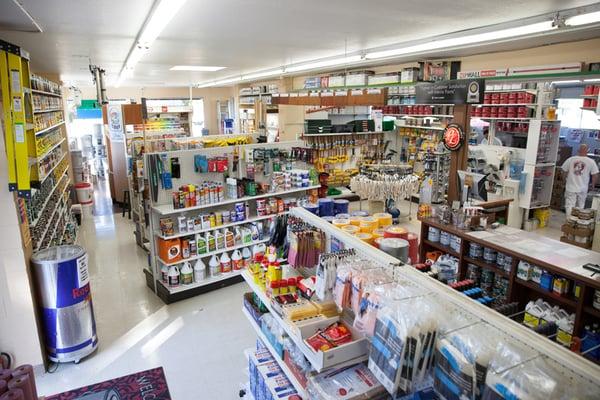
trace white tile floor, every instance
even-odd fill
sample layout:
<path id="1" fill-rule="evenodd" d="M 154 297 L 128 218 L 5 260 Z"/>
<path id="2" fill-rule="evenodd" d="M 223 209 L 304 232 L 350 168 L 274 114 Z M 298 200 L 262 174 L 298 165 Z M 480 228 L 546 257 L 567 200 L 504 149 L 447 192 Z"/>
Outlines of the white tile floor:
<path id="1" fill-rule="evenodd" d="M 158 366 L 164 367 L 172 397 L 177 400 L 196 399 L 237 399 L 240 386 L 246 381 L 244 349 L 253 346 L 256 337 L 241 311 L 241 297 L 249 289 L 242 283 L 205 294 L 167 306 L 147 288 L 142 270 L 146 262 L 146 253 L 135 245 L 132 222 L 119 214 L 112 214 L 112 206 L 102 190 L 95 193 L 96 213 L 101 215 L 84 217 L 80 232 L 81 244 L 88 250 L 93 300 L 99 340 L 98 351 L 77 365 L 71 364 L 60 365 L 56 372 L 36 377 L 40 395 L 49 395 Z M 419 224 L 416 218 L 417 206 L 412 206 L 413 221 L 402 219 L 403 225 L 413 232 L 419 232 Z M 556 237 L 559 215 L 545 231 L 549 236 Z M 407 202 L 400 206 L 404 215 L 408 212 Z M 358 209 L 360 204 L 354 203 L 350 209 Z M 362 205 L 364 210 L 368 205 L 365 200 Z"/>

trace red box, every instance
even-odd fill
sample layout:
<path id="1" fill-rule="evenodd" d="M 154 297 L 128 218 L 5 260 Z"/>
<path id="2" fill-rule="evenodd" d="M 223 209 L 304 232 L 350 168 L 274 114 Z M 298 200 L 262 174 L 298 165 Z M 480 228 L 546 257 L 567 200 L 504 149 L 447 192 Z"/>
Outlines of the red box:
<path id="1" fill-rule="evenodd" d="M 490 107 L 490 116 L 491 118 L 495 118 L 498 117 L 498 108 L 500 107 Z"/>
<path id="2" fill-rule="evenodd" d="M 296 365 L 291 359 L 287 350 L 284 350 L 284 356 L 283 360 L 285 364 L 286 364 L 294 376 L 298 381 L 303 388 L 306 388 L 308 380 L 306 376 L 302 373 Z"/>

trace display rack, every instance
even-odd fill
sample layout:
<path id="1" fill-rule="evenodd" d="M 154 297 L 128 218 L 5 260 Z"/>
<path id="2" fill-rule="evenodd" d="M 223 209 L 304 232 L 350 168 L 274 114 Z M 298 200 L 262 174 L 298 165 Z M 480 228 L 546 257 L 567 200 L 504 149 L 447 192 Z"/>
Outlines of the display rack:
<path id="1" fill-rule="evenodd" d="M 246 177 L 247 167 L 255 151 L 284 150 L 290 154 L 293 148 L 303 145 L 301 141 L 291 141 L 266 144 L 250 144 L 144 154 L 144 177 L 150 185 L 150 268 L 144 271 L 149 285 L 156 290 L 157 295 L 167 303 L 176 301 L 242 281 L 241 274 L 235 271 L 205 278 L 192 284 L 180 285 L 173 287 L 163 283 L 160 278 L 161 265 L 175 266 L 201 259 L 208 260 L 211 256 L 246 248 L 252 249 L 254 245 L 266 243 L 265 238 L 249 242 L 237 243 L 233 246 L 203 253 L 184 259 L 177 259 L 172 262 L 164 261 L 159 255 L 158 240 L 169 241 L 203 234 L 255 223 L 267 224 L 271 218 L 288 213 L 283 209 L 263 214 L 258 204 L 260 200 L 269 201 L 276 198 L 297 202 L 296 197 L 318 188 L 318 185 L 307 185 L 283 190 L 271 188 L 269 192 L 229 198 L 225 197 L 219 201 L 182 208 L 174 208 L 172 192 L 184 184 L 202 181 L 219 182 L 225 184 L 227 177 L 241 179 Z M 175 229 L 172 234 L 164 234 L 160 228 L 160 220 L 167 218 L 177 224 L 177 216 L 187 218 L 218 213 L 231 210 L 234 204 L 245 204 L 249 205 L 243 220 L 221 223 L 182 232 Z M 165 190 L 162 183 L 153 184 L 152 167 L 157 158 L 165 160 L 160 163 L 168 164 L 175 159 L 179 161 L 181 174 L 179 178 L 173 178 L 172 189 Z M 227 162 L 226 172 L 195 172 L 194 168 L 197 157 L 220 158 Z M 258 185 L 269 184 L 271 176 L 256 172 L 254 180 Z M 279 163 L 288 165 L 294 168 L 302 168 L 302 161 L 279 160 Z M 272 171 L 274 160 L 270 159 L 268 169 Z"/>
<path id="2" fill-rule="evenodd" d="M 290 213 L 325 233 L 327 242 L 326 249 L 330 249 L 333 241 L 345 248 L 352 248 L 363 258 L 388 270 L 398 284 L 413 284 L 423 289 L 425 296 L 435 297 L 442 303 L 454 310 L 448 317 L 453 318 L 454 313 L 462 315 L 469 324 L 461 326 L 470 327 L 477 324 L 486 325 L 497 331 L 496 340 L 514 342 L 533 352 L 535 358 L 545 358 L 565 375 L 580 379 L 586 385 L 600 389 L 600 367 L 559 345 L 548 340 L 540 340 L 537 334 L 518 323 L 467 297 L 463 294 L 407 265 L 402 265 L 398 260 L 351 235 L 335 227 L 324 220 L 301 208 L 293 208 Z M 315 353 L 306 343 L 301 336 L 301 327 L 281 317 L 263 290 L 255 282 L 248 270 L 241 273 L 252 291 L 268 309 L 270 314 L 311 364 L 315 373 L 325 369 L 316 358 Z M 306 399 L 306 391 L 282 361 L 273 346 L 269 346 L 269 350 L 290 380 L 298 392 Z M 347 360 L 338 364 L 328 365 L 327 368 L 335 368 L 359 362 L 368 357 L 368 348 L 365 348 L 363 355 L 353 360 Z M 263 341 L 269 342 L 256 322 L 256 317 L 245 312 L 252 326 Z"/>

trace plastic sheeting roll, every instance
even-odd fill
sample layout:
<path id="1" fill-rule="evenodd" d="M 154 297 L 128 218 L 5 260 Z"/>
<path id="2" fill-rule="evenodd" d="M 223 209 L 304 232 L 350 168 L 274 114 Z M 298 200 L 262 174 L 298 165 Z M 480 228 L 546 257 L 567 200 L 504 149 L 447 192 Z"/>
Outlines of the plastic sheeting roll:
<path id="1" fill-rule="evenodd" d="M 389 226 L 391 226 L 393 222 L 393 218 L 391 214 L 387 213 L 377 213 L 373 215 L 378 221 L 378 223 L 379 227 L 383 228 Z"/>
<path id="2" fill-rule="evenodd" d="M 369 244 L 372 244 L 373 242 L 373 236 L 369 233 L 362 232 L 358 232 L 355 236 L 361 240 Z"/>
<path id="3" fill-rule="evenodd" d="M 417 234 L 412 232 L 408 232 L 406 241 L 407 240 L 409 244 L 409 256 L 411 264 L 415 264 L 419 262 L 418 249 L 418 236 Z"/>
<path id="4" fill-rule="evenodd" d="M 334 204 L 332 199 L 328 198 L 322 198 L 318 200 L 319 211 L 319 215 L 322 217 L 327 216 L 333 216 L 334 214 Z"/>
<path id="5" fill-rule="evenodd" d="M 409 244 L 407 240 L 396 238 L 384 238 L 379 241 L 379 248 L 383 251 L 392 256 L 403 261 L 407 263 L 409 251 Z"/>
<path id="6" fill-rule="evenodd" d="M 335 214 L 346 213 L 348 213 L 349 201 L 346 199 L 336 199 L 338 200 L 334 200 L 334 210 Z"/>
<path id="7" fill-rule="evenodd" d="M 344 226 L 350 225 L 350 223 L 349 219 L 338 218 L 334 218 L 336 219 L 333 219 L 332 224 L 337 227 L 340 228 Z"/>
<path id="8" fill-rule="evenodd" d="M 353 235 L 357 233 L 359 233 L 359 227 L 358 227 L 354 225 L 348 225 L 341 227 L 342 230 L 348 233 Z"/>
<path id="9" fill-rule="evenodd" d="M 306 203 L 304 206 L 305 209 L 312 213 L 316 215 L 318 214 L 319 207 L 317 204 L 311 203 Z"/>
<path id="10" fill-rule="evenodd" d="M 408 232 L 406 229 L 397 225 L 393 225 L 388 227 L 385 229 L 384 237 L 387 238 L 397 238 L 406 239 L 406 236 Z"/>

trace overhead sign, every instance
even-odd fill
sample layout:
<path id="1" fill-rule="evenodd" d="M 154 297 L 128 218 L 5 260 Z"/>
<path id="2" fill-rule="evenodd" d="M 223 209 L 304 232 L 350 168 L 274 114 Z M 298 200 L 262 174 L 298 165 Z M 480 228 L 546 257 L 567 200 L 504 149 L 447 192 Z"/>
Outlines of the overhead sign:
<path id="1" fill-rule="evenodd" d="M 444 132 L 443 137 L 443 141 L 444 145 L 448 150 L 453 151 L 459 150 L 465 140 L 465 136 L 462 127 L 458 124 L 452 123 L 447 126 Z"/>
<path id="2" fill-rule="evenodd" d="M 582 63 L 568 63 L 566 64 L 558 64 L 537 66 L 517 67 L 512 67 L 501 69 L 492 69 L 468 71 L 462 71 L 458 73 L 457 78 L 462 79 L 488 78 L 499 77 L 512 77 L 545 74 L 572 73 L 581 72 L 582 68 Z"/>
<path id="3" fill-rule="evenodd" d="M 416 104 L 479 104 L 483 102 L 483 96 L 485 88 L 485 81 L 482 79 L 466 79 L 462 80 L 451 80 L 432 83 L 420 83 L 416 85 Z"/>
<path id="4" fill-rule="evenodd" d="M 107 107 L 107 112 L 108 128 L 110 135 L 113 140 L 122 140 L 124 132 L 124 127 L 123 120 L 122 109 L 120 104 L 108 104 Z"/>

